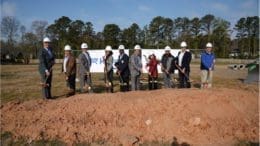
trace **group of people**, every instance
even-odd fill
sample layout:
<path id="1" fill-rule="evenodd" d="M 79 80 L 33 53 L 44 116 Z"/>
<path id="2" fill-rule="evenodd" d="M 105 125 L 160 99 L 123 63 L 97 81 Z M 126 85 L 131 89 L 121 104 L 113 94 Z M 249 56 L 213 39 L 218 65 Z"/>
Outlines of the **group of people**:
<path id="1" fill-rule="evenodd" d="M 103 58 L 104 66 L 104 79 L 106 91 L 112 93 L 114 92 L 113 76 L 114 70 L 113 66 L 116 66 L 116 74 L 118 75 L 120 84 L 120 91 L 123 92 L 130 91 L 130 79 L 131 81 L 131 91 L 140 90 L 140 78 L 143 72 L 143 65 L 141 59 L 141 45 L 135 45 L 134 52 L 130 57 L 124 52 L 125 48 L 123 44 L 118 46 L 119 55 L 115 64 L 113 64 L 113 56 L 112 47 L 108 45 L 105 49 L 105 54 Z M 161 70 L 163 74 L 164 88 L 172 88 L 175 83 L 171 80 L 175 70 L 179 70 L 179 88 L 190 88 L 191 86 L 189 75 L 190 73 L 190 63 L 192 58 L 191 54 L 187 49 L 187 42 L 181 42 L 180 46 L 181 50 L 176 57 L 171 54 L 171 48 L 168 46 L 165 47 L 165 52 L 160 61 L 158 61 L 154 52 L 146 58 L 147 63 L 144 65 L 148 71 L 148 86 L 150 90 L 158 89 L 158 65 L 161 65 Z M 39 57 L 39 71 L 41 76 L 42 86 L 42 94 L 45 99 L 51 99 L 51 87 L 53 67 L 55 63 L 55 56 L 50 46 L 51 41 L 47 36 L 43 41 L 43 49 L 40 50 Z M 91 57 L 88 51 L 88 47 L 87 43 L 82 43 L 81 45 L 82 53 L 78 56 L 79 66 L 78 73 L 79 75 L 80 89 L 82 93 L 87 92 L 91 93 L 93 91 L 90 68 L 91 68 Z M 73 56 L 71 46 L 67 45 L 64 48 L 64 59 L 62 65 L 62 73 L 64 74 L 68 89 L 67 96 L 75 95 L 76 83 L 77 65 L 76 58 Z M 212 79 L 215 61 L 215 57 L 212 51 L 212 44 L 207 42 L 205 51 L 201 55 L 201 88 L 208 88 L 212 87 Z"/>

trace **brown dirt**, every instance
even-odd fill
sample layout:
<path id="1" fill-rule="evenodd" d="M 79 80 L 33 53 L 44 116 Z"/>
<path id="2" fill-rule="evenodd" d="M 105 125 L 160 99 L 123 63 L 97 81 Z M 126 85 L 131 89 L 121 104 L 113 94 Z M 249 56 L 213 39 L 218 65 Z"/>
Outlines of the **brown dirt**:
<path id="1" fill-rule="evenodd" d="M 73 97 L 59 99 L 47 101 L 41 100 L 32 100 L 21 103 L 17 102 L 11 102 L 4 104 L 1 108 L 1 131 L 11 131 L 15 137 L 23 136 L 28 138 L 28 140 L 51 139 L 59 139 L 69 144 L 73 142 L 89 142 L 104 141 L 108 144 L 114 145 L 121 144 L 125 145 L 140 144 L 144 142 L 151 141 L 170 142 L 175 136 L 179 142 L 184 142 L 194 145 L 225 145 L 234 143 L 237 140 L 244 140 L 258 142 L 259 128 L 258 93 L 256 92 L 222 88 L 222 89 L 214 88 L 210 90 L 188 89 L 164 89 L 153 91 L 143 91 L 123 93 L 105 94 L 80 94 Z"/>

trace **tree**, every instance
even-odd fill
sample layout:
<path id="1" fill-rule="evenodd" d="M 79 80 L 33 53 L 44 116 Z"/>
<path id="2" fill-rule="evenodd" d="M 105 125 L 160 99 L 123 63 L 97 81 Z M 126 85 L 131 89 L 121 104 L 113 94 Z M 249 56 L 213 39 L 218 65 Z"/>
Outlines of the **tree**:
<path id="1" fill-rule="evenodd" d="M 172 39 L 174 36 L 174 35 L 173 20 L 169 18 L 165 18 L 163 22 L 164 24 L 163 23 L 164 27 L 164 32 L 165 44 L 169 45 L 171 43 Z"/>
<path id="2" fill-rule="evenodd" d="M 46 32 L 46 28 L 48 24 L 48 23 L 47 21 L 35 20 L 37 21 L 33 21 L 31 26 L 33 33 L 37 36 L 37 40 L 40 41 L 42 41 L 44 37 Z"/>
<path id="3" fill-rule="evenodd" d="M 84 39 L 85 42 L 88 42 L 88 46 L 89 44 L 90 48 L 93 48 L 95 46 L 95 42 L 98 41 L 100 41 L 96 38 L 94 28 L 93 29 L 93 24 L 90 22 L 86 22 L 85 24 Z"/>
<path id="4" fill-rule="evenodd" d="M 22 43 L 24 40 L 24 36 L 26 32 L 26 28 L 23 24 L 20 28 L 21 38 Z"/>
<path id="5" fill-rule="evenodd" d="M 201 18 L 201 29 L 208 37 L 208 41 L 212 41 L 211 40 L 210 38 L 213 31 L 214 30 L 215 16 L 210 14 L 209 14 L 205 15 L 205 16 Z"/>
<path id="6" fill-rule="evenodd" d="M 2 18 L 1 25 L 1 32 L 3 37 L 7 40 L 8 48 L 11 52 L 15 51 L 14 48 L 15 42 L 17 41 L 15 41 L 18 36 L 18 32 L 20 24 L 19 20 L 18 20 L 14 17 L 10 16 L 6 16 Z"/>
<path id="7" fill-rule="evenodd" d="M 164 38 L 164 17 L 158 16 L 154 18 L 153 18 L 149 25 L 149 29 L 151 40 L 153 44 L 152 45 L 159 47 L 160 44 L 159 44 Z"/>
<path id="8" fill-rule="evenodd" d="M 179 17 L 174 20 L 177 34 L 177 39 L 180 41 L 187 41 L 189 39 L 190 35 L 190 20 L 186 17 L 180 18 L 182 17 Z"/>
<path id="9" fill-rule="evenodd" d="M 198 43 L 199 39 L 198 38 L 201 32 L 200 30 L 201 26 L 200 19 L 197 17 L 193 18 L 190 22 L 191 26 L 191 34 L 193 38 L 193 41 L 192 48 L 197 49 L 198 49 L 199 41 Z"/>
<path id="10" fill-rule="evenodd" d="M 134 23 L 128 28 L 123 30 L 121 40 L 124 45 L 125 43 L 125 46 L 129 48 L 134 47 L 134 45 L 139 44 L 142 42 L 141 39 L 141 30 L 139 26 L 135 23 Z"/>
<path id="11" fill-rule="evenodd" d="M 230 26 L 230 22 L 227 21 L 223 19 L 219 18 L 215 20 L 216 21 L 213 32 L 212 36 L 213 38 L 213 44 L 215 49 L 214 49 L 217 56 L 223 57 L 227 57 L 227 49 L 229 49 L 230 43 L 231 42 L 230 37 L 230 29 L 229 31 Z"/>
<path id="12" fill-rule="evenodd" d="M 68 43 L 74 48 L 78 48 L 76 47 L 80 46 L 81 42 L 83 42 L 84 38 L 84 34 L 86 29 L 84 22 L 80 20 L 76 20 L 71 22 L 68 28 L 68 33 L 67 38 L 68 42 L 66 43 Z"/>
<path id="13" fill-rule="evenodd" d="M 106 45 L 111 45 L 113 49 L 114 48 L 117 48 L 119 44 L 119 39 L 120 29 L 118 25 L 114 24 L 108 24 L 104 26 L 103 34 L 104 38 L 104 41 Z"/>
<path id="14" fill-rule="evenodd" d="M 70 42 L 69 37 L 69 28 L 72 21 L 69 17 L 63 16 L 62 17 L 54 21 L 54 24 L 49 25 L 46 30 L 47 34 L 53 39 L 52 45 L 57 49 L 54 50 L 58 50 L 56 52 L 57 57 L 59 57 L 63 56 L 63 49 L 65 45 L 69 42 Z"/>
<path id="15" fill-rule="evenodd" d="M 38 39 L 37 35 L 31 32 L 26 32 L 28 33 L 25 33 L 23 37 L 23 41 L 21 42 L 19 46 L 20 50 L 21 51 L 23 56 L 21 57 L 24 59 L 24 63 L 27 64 L 29 63 L 31 56 L 32 58 L 34 53 L 34 55 L 35 59 L 37 56 L 35 56 L 37 53 L 37 46 L 38 48 L 37 44 L 38 42 L 37 38 Z M 34 52 L 35 50 L 35 54 Z"/>
<path id="16" fill-rule="evenodd" d="M 37 48 L 40 48 L 42 45 L 42 41 L 46 33 L 46 28 L 48 24 L 48 23 L 49 22 L 40 20 L 37 20 L 33 21 L 31 25 L 32 33 L 35 34 L 37 43 L 33 45 L 37 45 L 35 47 L 36 51 L 35 52 L 35 56 L 38 56 Z"/>
<path id="17" fill-rule="evenodd" d="M 237 32 L 236 36 L 238 39 L 238 46 L 240 46 L 240 49 L 242 53 L 247 52 L 249 55 L 249 57 L 256 57 L 259 49 L 259 43 L 258 45 L 259 39 L 259 17 L 257 16 L 253 16 L 255 17 L 240 18 L 237 22 L 234 28 Z M 243 53 L 242 55 L 243 58 Z"/>

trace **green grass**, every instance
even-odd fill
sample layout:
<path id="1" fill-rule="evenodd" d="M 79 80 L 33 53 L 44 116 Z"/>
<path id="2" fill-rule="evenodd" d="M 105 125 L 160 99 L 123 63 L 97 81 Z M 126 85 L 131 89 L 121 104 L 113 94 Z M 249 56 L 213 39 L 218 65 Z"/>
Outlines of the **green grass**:
<path id="1" fill-rule="evenodd" d="M 23 101 L 41 98 L 40 76 L 38 72 L 38 65 L 1 65 L 1 100 L 2 104 L 10 101 L 17 100 Z M 227 71 L 227 67 L 223 66 L 214 74 L 214 87 L 220 87 L 233 88 L 258 91 L 258 85 L 256 84 L 250 85 L 246 85 L 242 83 L 239 79 L 234 79 L 225 78 L 231 74 L 221 74 Z M 52 95 L 58 97 L 58 98 L 65 97 L 64 94 L 67 90 L 64 76 L 61 72 L 61 65 L 57 64 L 54 68 L 53 80 L 52 85 Z M 103 78 L 103 73 L 92 73 L 92 79 L 94 91 L 96 93 L 101 93 L 105 92 L 105 88 Z M 200 86 L 200 73 L 198 65 L 192 65 L 191 79 L 193 80 L 192 87 L 199 88 Z M 114 74 L 114 91 L 119 93 L 119 81 L 118 76 Z M 142 85 L 142 90 L 148 90 L 147 83 Z M 147 82 L 147 74 L 143 74 L 142 77 L 146 79 L 145 81 Z M 162 84 L 162 75 L 159 75 L 159 80 Z M 76 84 L 77 91 L 79 91 L 79 83 Z M 158 88 L 163 88 L 160 84 Z"/>

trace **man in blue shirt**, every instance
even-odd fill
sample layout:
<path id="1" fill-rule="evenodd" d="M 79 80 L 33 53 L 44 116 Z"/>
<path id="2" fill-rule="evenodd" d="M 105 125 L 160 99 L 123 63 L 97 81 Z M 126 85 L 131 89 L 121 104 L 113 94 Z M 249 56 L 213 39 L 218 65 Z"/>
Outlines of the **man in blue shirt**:
<path id="1" fill-rule="evenodd" d="M 213 52 L 212 54 L 212 45 L 211 43 L 207 43 L 206 46 L 206 50 L 201 55 L 201 67 L 200 65 L 201 71 L 201 86 L 202 90 L 204 88 L 211 88 L 212 86 L 212 80 L 214 67 L 215 61 L 215 56 Z"/>

